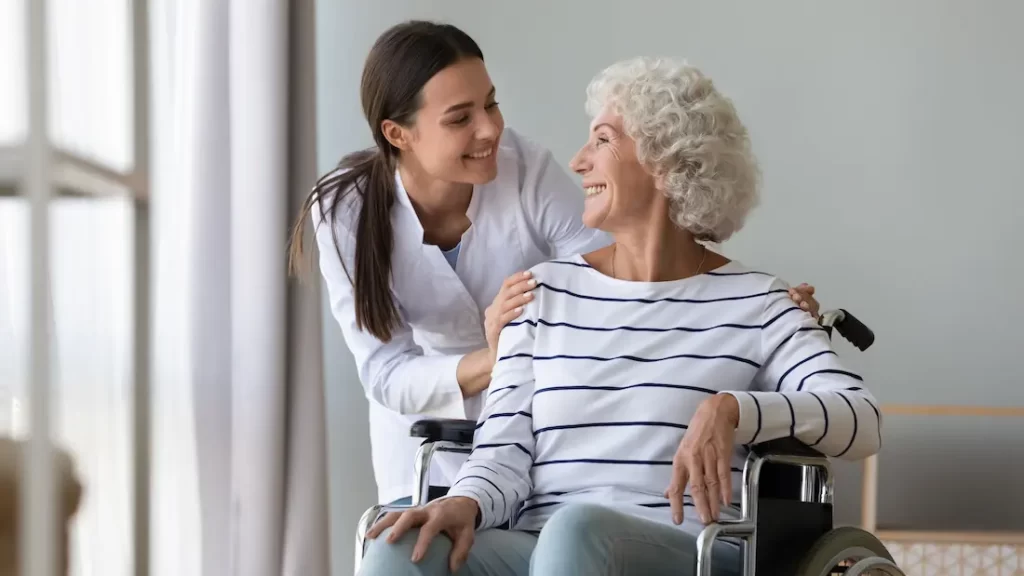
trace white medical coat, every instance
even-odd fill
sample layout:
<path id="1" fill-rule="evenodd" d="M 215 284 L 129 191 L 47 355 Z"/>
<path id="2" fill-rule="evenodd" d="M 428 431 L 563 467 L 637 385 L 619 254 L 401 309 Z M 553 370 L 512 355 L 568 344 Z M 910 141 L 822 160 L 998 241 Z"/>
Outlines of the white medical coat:
<path id="1" fill-rule="evenodd" d="M 330 225 L 338 231 L 340 250 L 350 271 L 354 271 L 355 233 L 360 200 L 357 194 L 347 195 L 334 219 L 321 224 L 318 205 L 313 208 L 321 270 L 328 290 L 331 308 L 355 360 L 358 376 L 368 398 L 372 459 L 381 503 L 413 494 L 414 456 L 421 440 L 408 437 L 411 423 L 424 417 L 477 419 L 486 393 L 464 400 L 456 378 L 456 367 L 464 354 L 485 347 L 484 313 L 506 277 L 552 258 L 591 251 L 609 244 L 612 238 L 602 232 L 585 228 L 581 220 L 584 196 L 581 189 L 548 151 L 506 128 L 497 153 L 498 177 L 490 183 L 475 187 L 467 212 L 472 225 L 461 238 L 461 248 L 454 271 L 437 246 L 423 244 L 423 229 L 396 172 L 397 196 L 391 215 L 394 238 L 392 258 L 392 293 L 403 321 L 387 344 L 356 328 L 353 289 L 332 241 Z M 448 486 L 466 456 L 451 454 L 436 454 L 430 483 Z"/>

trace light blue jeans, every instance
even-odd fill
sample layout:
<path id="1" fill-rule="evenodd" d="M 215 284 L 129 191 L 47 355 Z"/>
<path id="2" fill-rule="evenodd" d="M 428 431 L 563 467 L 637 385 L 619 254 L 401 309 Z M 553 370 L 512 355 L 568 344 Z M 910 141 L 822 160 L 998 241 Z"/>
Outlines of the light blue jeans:
<path id="1" fill-rule="evenodd" d="M 551 517 L 539 535 L 518 530 L 485 530 L 477 533 L 467 561 L 458 572 L 457 576 L 693 576 L 696 562 L 696 542 L 694 537 L 674 527 L 635 517 L 599 505 L 576 504 L 563 507 Z M 359 576 L 448 576 L 451 541 L 444 535 L 436 536 L 423 560 L 415 564 L 410 559 L 419 532 L 414 530 L 407 533 L 397 542 L 389 544 L 385 541 L 386 531 L 368 544 Z M 713 559 L 716 576 L 739 576 L 739 548 L 731 543 L 721 543 L 715 546 Z"/>

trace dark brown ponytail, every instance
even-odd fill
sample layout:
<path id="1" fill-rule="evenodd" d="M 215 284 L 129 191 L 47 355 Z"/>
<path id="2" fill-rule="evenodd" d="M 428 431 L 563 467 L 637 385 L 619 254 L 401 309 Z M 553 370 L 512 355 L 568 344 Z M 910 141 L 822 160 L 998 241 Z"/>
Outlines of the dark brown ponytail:
<path id="1" fill-rule="evenodd" d="M 395 201 L 395 173 L 399 153 L 382 134 L 382 123 L 387 120 L 408 126 L 421 106 L 421 92 L 424 85 L 441 70 L 465 58 L 483 58 L 480 48 L 469 36 L 454 26 L 421 21 L 411 21 L 392 27 L 379 37 L 371 50 L 364 67 L 361 84 L 361 97 L 364 114 L 373 132 L 376 148 L 351 154 L 343 158 L 336 169 L 319 180 L 305 202 L 292 231 L 290 246 L 290 269 L 298 274 L 303 256 L 303 232 L 315 206 L 319 209 L 320 221 L 331 227 L 333 243 L 354 290 L 356 323 L 358 327 L 384 342 L 390 341 L 393 329 L 399 321 L 399 314 L 391 292 L 391 257 L 394 244 L 390 213 Z M 354 278 L 343 259 L 333 218 L 342 200 L 352 192 L 359 196 L 359 213 L 355 233 L 355 263 Z"/>

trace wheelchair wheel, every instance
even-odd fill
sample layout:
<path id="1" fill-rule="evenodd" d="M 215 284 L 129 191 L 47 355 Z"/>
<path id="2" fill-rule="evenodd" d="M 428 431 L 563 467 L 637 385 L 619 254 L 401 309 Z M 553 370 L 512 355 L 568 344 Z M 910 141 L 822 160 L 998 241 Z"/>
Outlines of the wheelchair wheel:
<path id="1" fill-rule="evenodd" d="M 896 566 L 891 555 L 882 543 L 873 534 L 857 528 L 849 527 L 839 527 L 825 534 L 810 549 L 797 572 L 797 576 L 830 576 L 834 575 L 855 576 L 904 576 L 903 572 Z"/>

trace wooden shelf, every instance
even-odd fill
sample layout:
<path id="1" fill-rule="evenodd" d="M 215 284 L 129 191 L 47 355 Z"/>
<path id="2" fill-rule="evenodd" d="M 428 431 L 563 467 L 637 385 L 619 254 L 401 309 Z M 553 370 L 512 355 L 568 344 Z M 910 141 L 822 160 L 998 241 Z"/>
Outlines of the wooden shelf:
<path id="1" fill-rule="evenodd" d="M 905 404 L 889 404 L 881 406 L 881 411 L 887 415 L 952 416 L 991 417 L 1011 417 L 1024 418 L 1024 407 L 969 406 L 965 405 L 927 405 Z"/>
<path id="2" fill-rule="evenodd" d="M 921 530 L 917 531 L 880 529 L 875 531 L 875 535 L 884 542 L 929 543 L 943 544 L 994 545 L 1001 545 L 1020 546 L 1024 545 L 1024 532 L 974 532 L 966 531 L 950 532 Z"/>
<path id="3" fill-rule="evenodd" d="M 888 530 L 877 526 L 878 472 L 878 459 L 876 455 L 868 458 L 864 461 L 862 491 L 862 529 L 874 533 L 880 540 L 895 542 L 947 544 L 969 544 L 1024 546 L 1024 532 L 942 531 L 914 530 Z M 1024 407 L 952 405 L 885 404 L 879 407 L 884 415 L 932 416 L 952 416 L 1024 418 Z"/>

